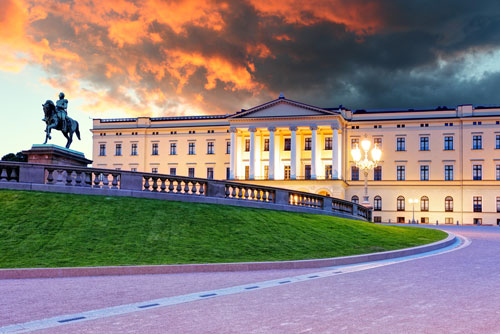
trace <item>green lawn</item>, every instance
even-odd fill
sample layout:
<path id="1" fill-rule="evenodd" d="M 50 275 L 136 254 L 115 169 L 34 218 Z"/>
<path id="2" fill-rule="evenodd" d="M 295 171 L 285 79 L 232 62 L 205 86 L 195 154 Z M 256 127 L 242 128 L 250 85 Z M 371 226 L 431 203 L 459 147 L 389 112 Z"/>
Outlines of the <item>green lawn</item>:
<path id="1" fill-rule="evenodd" d="M 0 190 L 0 268 L 86 266 L 155 264 L 201 263 L 306 259 L 332 257 L 398 249 L 433 242 L 444 238 L 446 234 L 438 230 L 376 225 L 357 221 L 319 215 L 303 214 L 228 206 L 118 197 L 90 196 L 20 191 Z"/>

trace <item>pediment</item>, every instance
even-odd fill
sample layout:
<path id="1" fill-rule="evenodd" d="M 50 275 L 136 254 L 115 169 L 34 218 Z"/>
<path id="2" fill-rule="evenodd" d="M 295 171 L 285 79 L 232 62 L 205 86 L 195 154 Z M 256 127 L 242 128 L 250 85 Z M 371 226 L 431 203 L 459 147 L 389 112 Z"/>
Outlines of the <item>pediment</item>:
<path id="1" fill-rule="evenodd" d="M 290 117 L 313 116 L 326 116 L 337 115 L 338 113 L 298 102 L 282 98 L 277 99 L 261 105 L 238 113 L 229 118 L 237 119 L 254 118 L 277 118 Z"/>

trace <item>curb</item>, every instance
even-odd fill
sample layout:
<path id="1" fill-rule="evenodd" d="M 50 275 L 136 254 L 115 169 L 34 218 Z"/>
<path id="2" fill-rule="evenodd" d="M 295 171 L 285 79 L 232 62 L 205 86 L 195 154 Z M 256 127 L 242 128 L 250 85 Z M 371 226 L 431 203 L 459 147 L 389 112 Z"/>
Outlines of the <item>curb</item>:
<path id="1" fill-rule="evenodd" d="M 456 242 L 457 238 L 454 234 L 448 232 L 448 237 L 442 240 L 426 245 L 390 251 L 341 257 L 321 259 L 289 261 L 263 262 L 226 263 L 204 264 L 162 265 L 130 266 L 81 267 L 47 268 L 0 269 L 0 279 L 54 278 L 122 275 L 168 274 L 184 273 L 223 272 L 269 270 L 298 269 L 328 267 L 341 265 L 345 265 L 390 259 L 418 254 L 436 250 L 447 247 Z"/>

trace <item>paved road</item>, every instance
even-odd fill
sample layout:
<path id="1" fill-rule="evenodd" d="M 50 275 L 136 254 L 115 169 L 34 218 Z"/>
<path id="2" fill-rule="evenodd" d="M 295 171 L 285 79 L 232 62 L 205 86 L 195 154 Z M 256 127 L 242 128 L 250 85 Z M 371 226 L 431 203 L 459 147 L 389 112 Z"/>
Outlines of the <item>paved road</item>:
<path id="1" fill-rule="evenodd" d="M 467 226 L 463 227 L 450 226 L 441 228 L 464 236 L 473 242 L 467 247 L 443 254 L 349 273 L 338 274 L 238 293 L 211 297 L 114 316 L 107 316 L 97 320 L 69 322 L 60 326 L 34 331 L 39 333 L 297 333 L 500 333 L 500 228 Z M 129 276 L 125 277 L 93 277 L 53 279 L 10 280 L 0 281 L 0 327 L 12 324 L 115 306 L 224 288 L 229 288 L 241 285 L 249 287 L 258 282 L 298 277 L 310 277 L 323 269 L 302 269 L 253 272 Z"/>

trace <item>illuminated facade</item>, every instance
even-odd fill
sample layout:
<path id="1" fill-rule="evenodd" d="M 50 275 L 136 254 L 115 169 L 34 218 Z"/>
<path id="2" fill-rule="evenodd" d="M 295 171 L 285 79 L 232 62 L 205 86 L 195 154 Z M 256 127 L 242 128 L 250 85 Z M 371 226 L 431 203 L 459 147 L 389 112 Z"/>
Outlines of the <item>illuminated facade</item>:
<path id="1" fill-rule="evenodd" d="M 415 212 L 415 219 L 424 223 L 497 225 L 500 221 L 500 107 L 489 107 L 464 105 L 453 108 L 442 107 L 418 110 L 351 110 L 344 108 L 321 108 L 286 99 L 281 95 L 278 99 L 231 115 L 116 119 L 95 119 L 93 127 L 93 167 L 131 170 L 219 179 L 231 179 L 328 195 L 359 202 L 363 195 L 363 180 L 350 154 L 351 149 L 366 136 L 383 151 L 378 167 L 369 172 L 368 191 L 375 221 L 408 222 L 412 217 L 412 207 L 408 199 L 419 199 Z"/>

